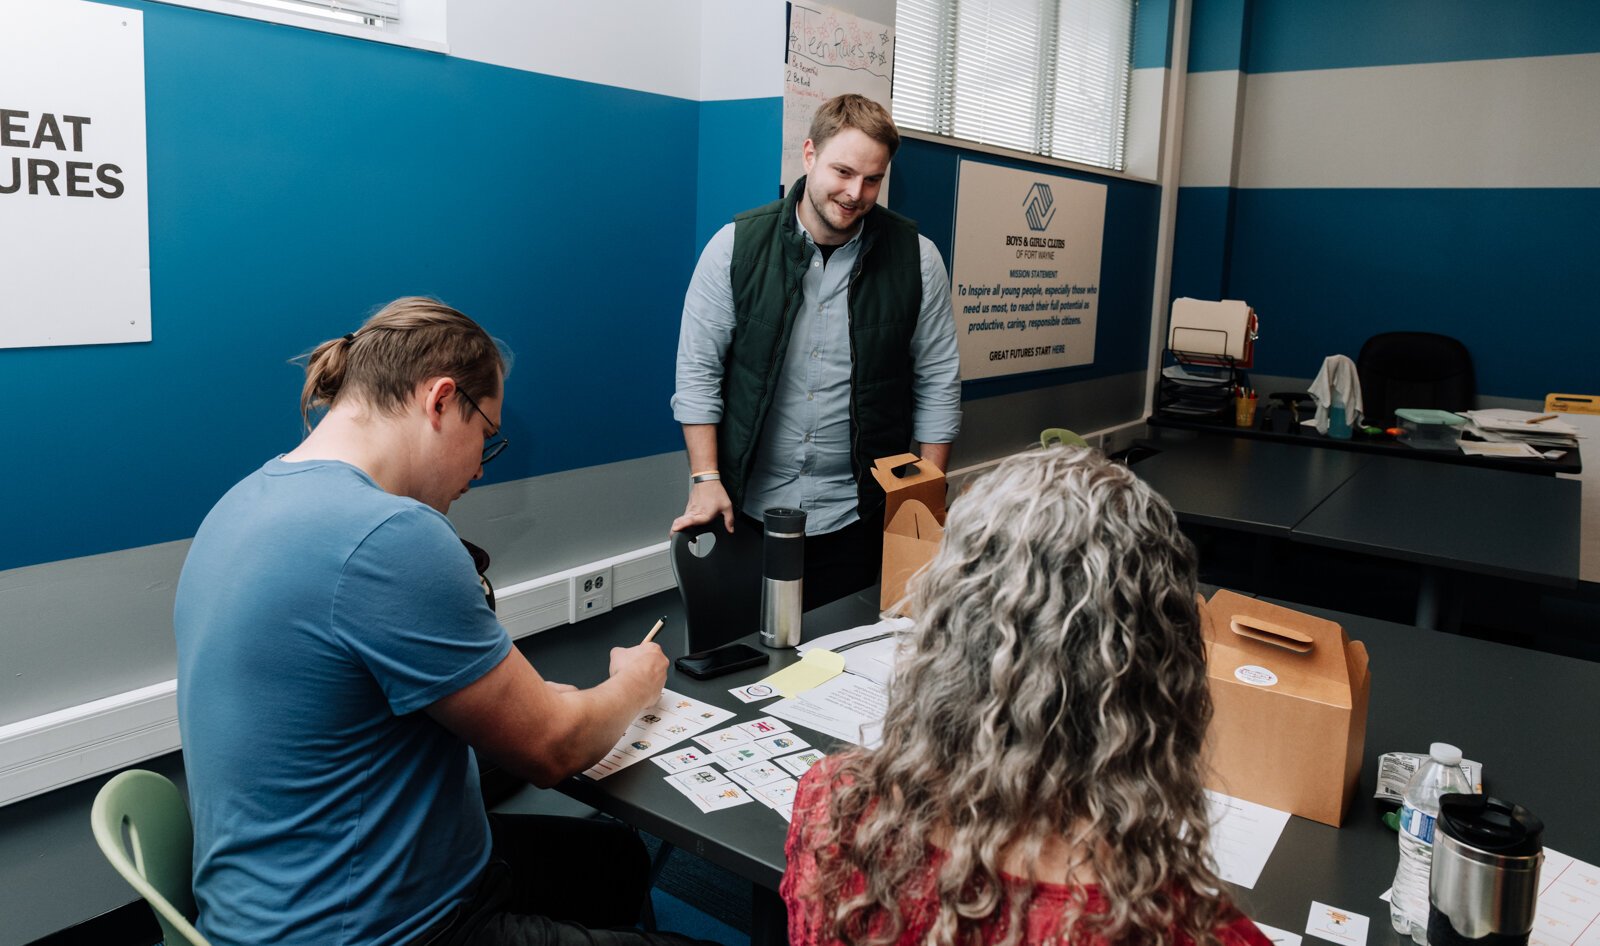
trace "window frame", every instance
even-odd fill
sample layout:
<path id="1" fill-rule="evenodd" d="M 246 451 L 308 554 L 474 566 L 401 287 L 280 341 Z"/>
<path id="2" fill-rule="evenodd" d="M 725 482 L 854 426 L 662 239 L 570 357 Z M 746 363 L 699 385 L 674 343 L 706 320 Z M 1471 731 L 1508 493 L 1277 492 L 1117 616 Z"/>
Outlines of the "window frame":
<path id="1" fill-rule="evenodd" d="M 935 39 L 935 55 L 949 60 L 930 64 L 934 79 L 932 116 L 935 124 L 945 123 L 952 133 L 924 129 L 908 124 L 911 119 L 895 116 L 902 136 L 989 154 L 1127 180 L 1153 182 L 1149 176 L 1128 171 L 1131 156 L 1129 150 L 1135 118 L 1133 47 L 1139 0 L 1128 0 L 1127 62 L 1121 74 L 1120 121 L 1114 148 L 1121 167 L 1112 167 L 992 142 L 986 142 L 953 134 L 960 120 L 954 113 L 956 92 L 953 75 L 960 42 L 959 37 L 941 44 Z M 1071 0 L 1040 0 L 1041 33 L 1050 38 L 1037 44 L 1035 57 L 1052 65 L 1043 70 L 1033 89 L 1036 95 L 1031 122 L 1032 138 L 1038 148 L 1052 136 L 1055 118 L 1054 93 L 1059 84 L 1059 71 L 1053 67 L 1059 56 L 1059 24 L 1061 4 Z M 921 0 L 939 20 L 941 14 L 954 28 L 961 0 Z M 897 70 L 905 51 L 902 44 L 896 55 Z M 896 0 L 896 20 L 900 22 L 900 6 L 907 0 Z"/>
<path id="2" fill-rule="evenodd" d="M 359 39 L 439 53 L 448 53 L 449 49 L 445 32 L 445 7 L 447 0 L 401 0 L 402 16 L 387 27 L 373 27 L 322 17 L 310 12 L 302 13 L 253 3 L 248 0 L 153 0 L 159 3 L 301 28 Z"/>

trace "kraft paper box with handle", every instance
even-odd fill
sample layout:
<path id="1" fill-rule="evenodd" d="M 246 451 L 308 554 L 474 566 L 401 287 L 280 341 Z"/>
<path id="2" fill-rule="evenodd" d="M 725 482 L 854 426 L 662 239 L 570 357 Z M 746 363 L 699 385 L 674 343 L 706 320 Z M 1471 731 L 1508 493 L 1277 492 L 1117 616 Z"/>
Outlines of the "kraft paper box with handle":
<path id="1" fill-rule="evenodd" d="M 1208 788 L 1337 827 L 1356 794 L 1363 754 L 1370 679 L 1365 645 L 1350 641 L 1340 624 L 1220 589 L 1201 609 L 1214 714 L 1208 735 Z"/>
<path id="2" fill-rule="evenodd" d="M 903 597 L 910 577 L 933 557 L 942 539 L 946 488 L 945 477 L 938 468 L 908 453 L 876 460 L 872 470 L 873 476 L 886 493 L 883 565 L 880 586 L 880 608 L 887 611 L 896 607 Z"/>
<path id="3" fill-rule="evenodd" d="M 942 526 L 946 511 L 945 504 L 946 484 L 944 474 L 933 464 L 924 462 L 914 454 L 906 453 L 875 460 L 871 473 L 886 495 L 884 521 L 886 525 L 893 520 L 901 503 L 910 500 L 920 501 L 933 515 Z"/>
<path id="4" fill-rule="evenodd" d="M 903 601 L 911 577 L 932 559 L 939 549 L 944 530 L 932 513 L 922 502 L 913 499 L 901 502 L 894 517 L 885 526 L 882 570 L 880 586 L 880 610 L 910 616 L 911 610 Z"/>

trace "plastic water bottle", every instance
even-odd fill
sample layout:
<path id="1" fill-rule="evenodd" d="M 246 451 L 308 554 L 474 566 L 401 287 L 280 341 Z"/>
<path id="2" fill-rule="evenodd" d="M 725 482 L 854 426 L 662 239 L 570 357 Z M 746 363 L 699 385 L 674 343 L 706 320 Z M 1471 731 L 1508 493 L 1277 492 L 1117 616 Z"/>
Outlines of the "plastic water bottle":
<path id="1" fill-rule="evenodd" d="M 1471 793 L 1473 789 L 1460 769 L 1461 751 L 1454 746 L 1442 742 L 1430 745 L 1430 757 L 1417 769 L 1404 791 L 1399 830 L 1399 859 L 1391 894 L 1391 922 L 1396 932 L 1409 936 L 1420 946 L 1425 946 L 1429 911 L 1429 887 L 1435 822 L 1440 810 L 1439 797 L 1449 793 Z"/>

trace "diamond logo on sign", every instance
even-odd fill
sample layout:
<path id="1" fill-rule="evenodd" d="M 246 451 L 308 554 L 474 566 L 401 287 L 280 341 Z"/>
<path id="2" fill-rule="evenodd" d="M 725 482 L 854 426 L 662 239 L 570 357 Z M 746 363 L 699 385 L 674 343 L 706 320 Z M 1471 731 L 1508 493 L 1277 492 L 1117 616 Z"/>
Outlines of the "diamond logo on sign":
<path id="1" fill-rule="evenodd" d="M 1025 214 L 1029 228 L 1036 232 L 1044 231 L 1049 225 L 1055 213 L 1054 201 L 1049 184 L 1036 182 L 1031 187 L 1024 202 Z"/>

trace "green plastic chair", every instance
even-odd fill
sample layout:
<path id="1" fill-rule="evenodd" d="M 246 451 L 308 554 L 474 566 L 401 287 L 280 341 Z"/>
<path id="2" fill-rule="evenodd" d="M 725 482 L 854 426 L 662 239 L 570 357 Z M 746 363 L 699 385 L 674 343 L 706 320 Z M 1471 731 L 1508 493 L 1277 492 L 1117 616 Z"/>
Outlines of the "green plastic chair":
<path id="1" fill-rule="evenodd" d="M 188 810 L 174 783 L 158 773 L 135 769 L 122 772 L 106 783 L 96 796 L 90 816 L 95 840 L 113 868 L 153 907 L 164 936 L 165 946 L 210 946 L 191 923 L 197 912 L 192 890 L 192 825 Z"/>
<path id="2" fill-rule="evenodd" d="M 1088 443 L 1083 437 L 1071 430 L 1063 428 L 1046 428 L 1040 435 L 1040 445 L 1046 447 L 1054 445 L 1088 447 Z"/>

